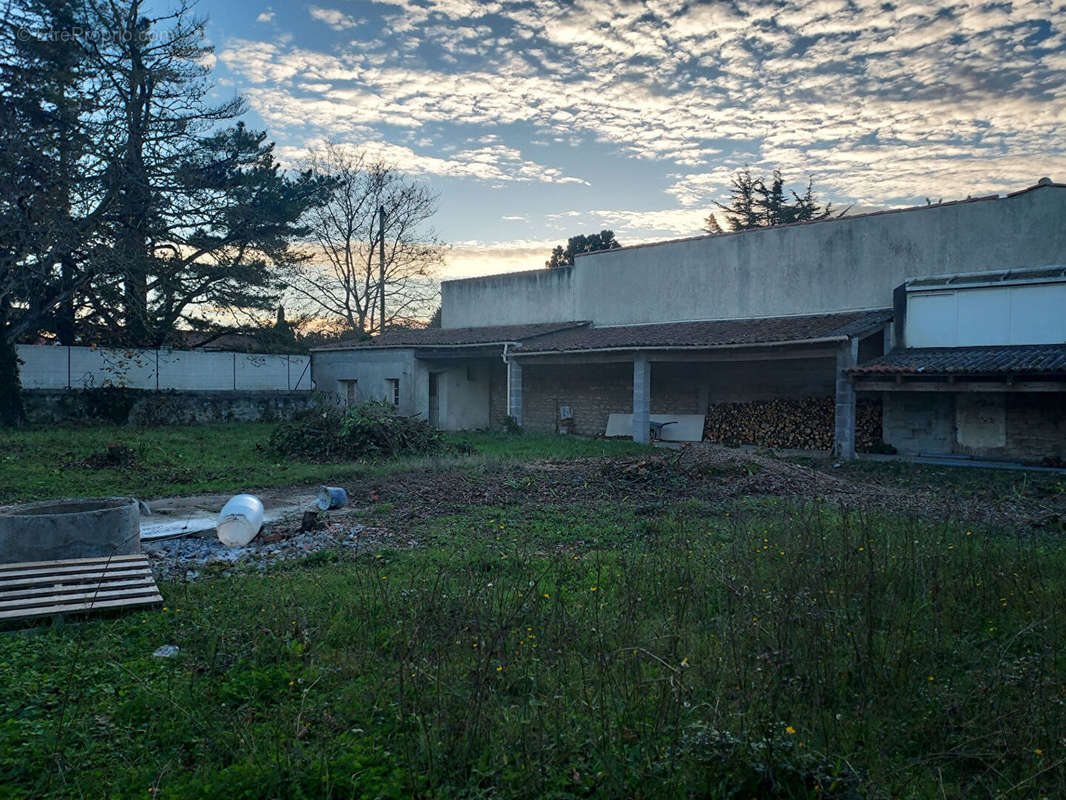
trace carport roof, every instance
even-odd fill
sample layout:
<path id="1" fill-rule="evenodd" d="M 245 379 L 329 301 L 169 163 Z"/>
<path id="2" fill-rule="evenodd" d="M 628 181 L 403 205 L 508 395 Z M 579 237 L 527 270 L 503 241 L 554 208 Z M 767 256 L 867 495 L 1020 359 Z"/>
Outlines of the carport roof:
<path id="1" fill-rule="evenodd" d="M 544 335 L 524 343 L 515 353 L 519 356 L 546 353 L 641 349 L 711 349 L 721 347 L 756 345 L 779 345 L 837 341 L 874 332 L 892 319 L 892 311 L 888 309 L 785 317 L 574 328 Z"/>
<path id="2" fill-rule="evenodd" d="M 993 346 L 942 348 L 914 348 L 895 351 L 849 370 L 851 374 L 859 376 L 898 375 L 959 375 L 1066 374 L 1066 344 L 1048 344 L 1043 345 Z"/>
<path id="3" fill-rule="evenodd" d="M 431 328 L 391 331 L 369 340 L 356 342 L 346 342 L 314 348 L 313 351 L 329 351 L 383 348 L 476 346 L 519 342 L 552 333 L 587 326 L 589 322 L 572 321 L 567 322 L 457 328 Z"/>

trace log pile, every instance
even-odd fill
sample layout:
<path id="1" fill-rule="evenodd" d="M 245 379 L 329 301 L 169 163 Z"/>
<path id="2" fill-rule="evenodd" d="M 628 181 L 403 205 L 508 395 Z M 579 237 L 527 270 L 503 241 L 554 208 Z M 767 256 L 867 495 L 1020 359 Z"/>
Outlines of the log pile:
<path id="1" fill-rule="evenodd" d="M 719 404 L 710 407 L 705 421 L 704 440 L 732 446 L 746 444 L 785 449 L 831 450 L 833 445 L 835 418 L 834 397 L 802 397 Z M 877 450 L 882 440 L 882 414 L 880 401 L 859 401 L 856 410 L 856 448 L 861 452 Z"/>

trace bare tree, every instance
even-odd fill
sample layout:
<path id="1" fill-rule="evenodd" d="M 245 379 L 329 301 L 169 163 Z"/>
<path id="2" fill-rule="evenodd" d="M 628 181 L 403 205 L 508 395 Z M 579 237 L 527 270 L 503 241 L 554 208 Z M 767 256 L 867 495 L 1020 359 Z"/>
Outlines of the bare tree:
<path id="1" fill-rule="evenodd" d="M 347 146 L 328 143 L 311 153 L 305 166 L 317 177 L 333 181 L 334 189 L 326 202 L 307 211 L 303 223 L 310 231 L 311 257 L 289 270 L 289 286 L 299 306 L 316 311 L 330 327 L 370 333 L 381 329 L 380 296 L 385 294 L 385 327 L 419 324 L 430 315 L 440 292 L 436 277 L 446 249 L 427 225 L 436 210 L 437 197 L 425 184 L 409 179 L 390 165 L 371 160 Z M 379 264 L 380 206 L 385 208 L 384 241 L 385 280 L 382 286 Z"/>

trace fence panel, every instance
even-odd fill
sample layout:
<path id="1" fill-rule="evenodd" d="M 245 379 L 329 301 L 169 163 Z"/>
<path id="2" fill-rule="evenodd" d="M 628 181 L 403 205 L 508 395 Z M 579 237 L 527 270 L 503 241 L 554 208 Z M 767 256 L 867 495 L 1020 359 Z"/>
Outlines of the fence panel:
<path id="1" fill-rule="evenodd" d="M 70 347 L 70 387 L 75 388 L 88 388 L 111 386 L 141 389 L 156 389 L 156 355 L 152 350 Z"/>
<path id="2" fill-rule="evenodd" d="M 42 388 L 66 388 L 68 384 L 68 363 L 69 353 L 67 347 L 57 347 L 17 345 L 17 354 L 20 361 L 20 377 L 23 388 L 31 389 Z"/>
<path id="3" fill-rule="evenodd" d="M 18 355 L 23 363 L 19 371 L 23 387 L 29 389 L 86 388 L 112 386 L 145 389 L 236 391 L 267 391 L 310 390 L 309 357 L 272 354 L 256 354 L 204 351 L 155 350 L 17 345 Z"/>
<path id="4" fill-rule="evenodd" d="M 163 350 L 159 352 L 160 362 L 160 389 L 191 390 L 235 390 L 234 375 L 234 354 L 223 352 L 204 352 L 169 350 Z"/>
<path id="5" fill-rule="evenodd" d="M 238 354 L 235 361 L 237 386 L 244 390 L 259 390 L 272 389 L 278 387 L 288 388 L 289 384 L 288 380 L 287 357 L 280 355 Z"/>

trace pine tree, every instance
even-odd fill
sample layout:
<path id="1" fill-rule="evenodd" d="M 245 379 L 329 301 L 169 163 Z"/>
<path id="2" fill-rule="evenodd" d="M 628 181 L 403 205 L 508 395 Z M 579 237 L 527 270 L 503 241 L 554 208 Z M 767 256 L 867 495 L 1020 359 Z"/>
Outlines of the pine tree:
<path id="1" fill-rule="evenodd" d="M 745 167 L 733 177 L 730 204 L 725 204 L 714 201 L 714 205 L 723 212 L 730 231 L 747 230 L 826 218 L 832 214 L 832 204 L 828 203 L 823 207 L 814 199 L 812 180 L 808 180 L 806 191 L 802 196 L 789 189 L 793 201 L 787 201 L 783 175 L 779 170 L 774 168 L 769 186 L 762 176 L 753 176 L 749 168 Z M 712 212 L 705 222 L 704 231 L 713 234 L 723 232 Z"/>

